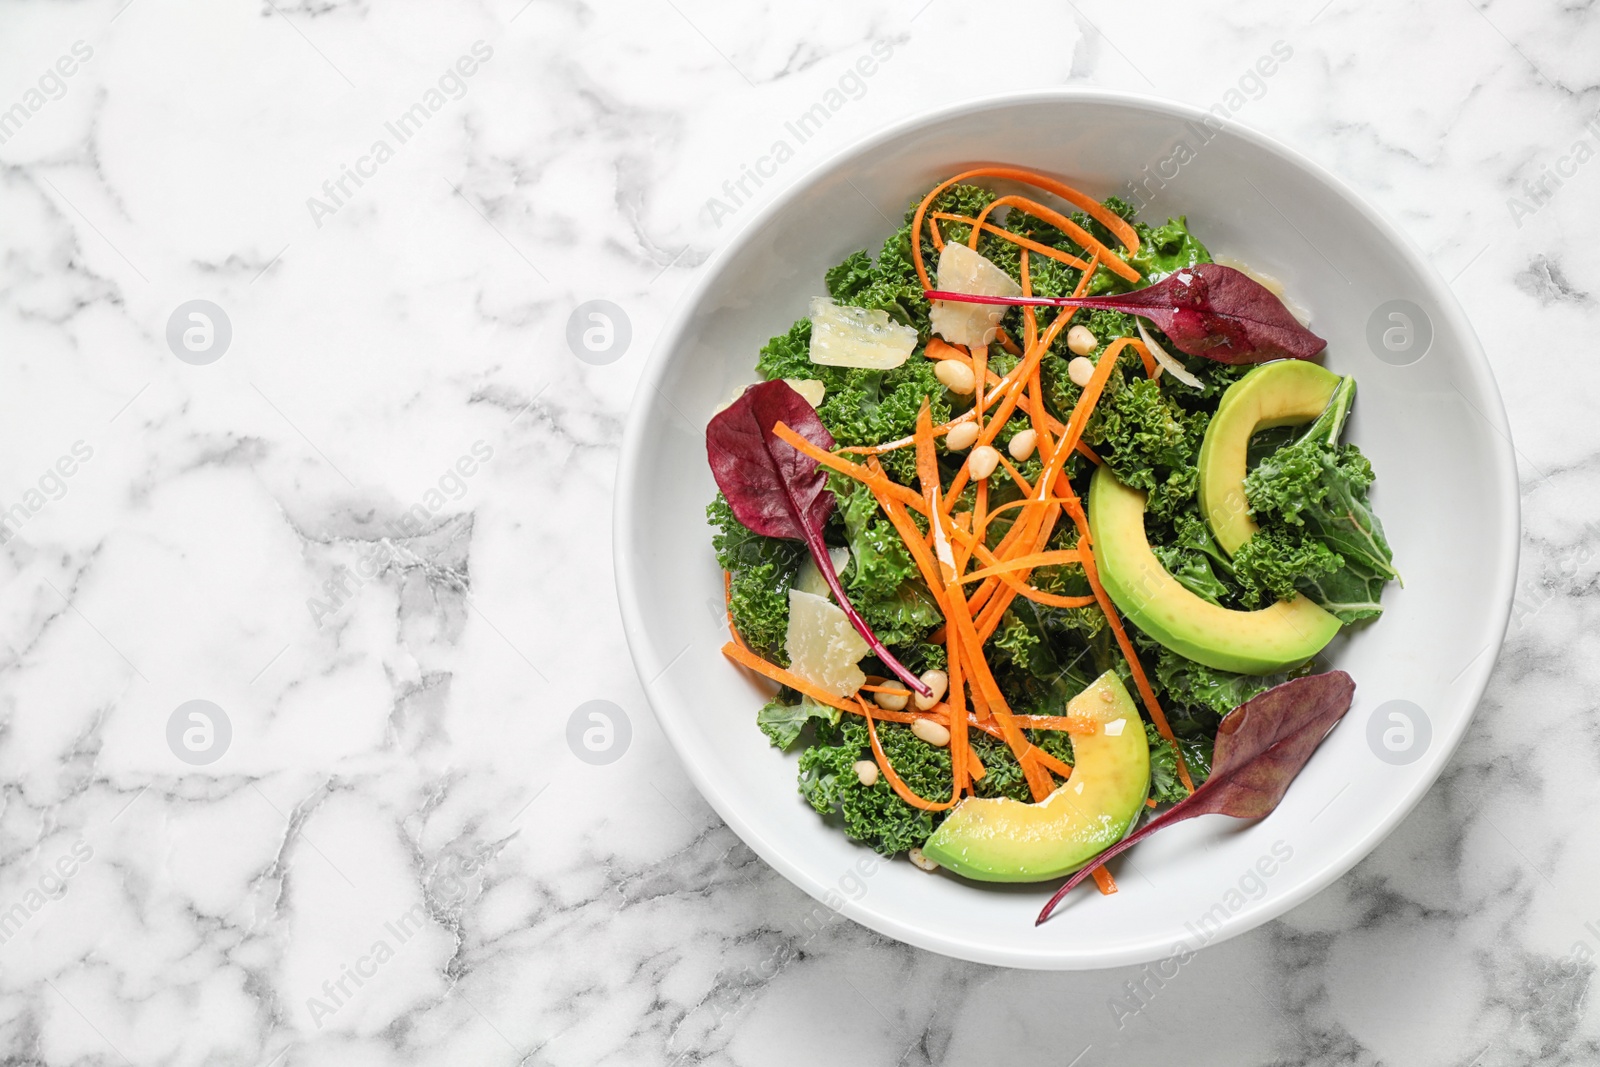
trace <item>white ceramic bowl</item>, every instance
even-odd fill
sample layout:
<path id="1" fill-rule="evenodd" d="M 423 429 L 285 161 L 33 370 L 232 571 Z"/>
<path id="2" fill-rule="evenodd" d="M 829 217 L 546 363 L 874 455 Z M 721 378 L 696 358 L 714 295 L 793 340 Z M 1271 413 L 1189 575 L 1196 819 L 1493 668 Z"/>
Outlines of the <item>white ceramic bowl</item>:
<path id="1" fill-rule="evenodd" d="M 941 953 L 987 963 L 1051 969 L 1107 968 L 1162 958 L 1248 930 L 1310 897 L 1355 864 L 1394 828 L 1435 780 L 1466 729 L 1501 644 L 1513 591 L 1519 534 L 1515 465 L 1502 405 L 1481 347 L 1448 288 L 1401 233 L 1334 177 L 1302 156 L 1247 129 L 1205 127 L 1203 113 L 1163 101 L 1106 92 L 1053 91 L 986 99 L 936 112 L 876 135 L 820 167 L 753 217 L 707 268 L 656 344 L 628 420 L 616 497 L 615 556 L 622 612 L 632 653 L 662 727 L 708 802 L 761 857 L 814 897 L 878 932 Z M 919 870 L 906 861 L 879 862 L 810 809 L 796 792 L 796 756 L 772 750 L 753 722 L 769 688 L 723 659 L 722 592 L 703 511 L 716 489 L 706 463 L 703 428 L 719 403 L 750 380 L 759 346 L 804 315 L 826 268 L 858 248 L 877 250 L 910 199 L 941 179 L 977 162 L 1006 162 L 1057 174 L 1098 196 L 1121 193 L 1130 177 L 1172 175 L 1143 217 L 1183 215 L 1210 249 L 1280 278 L 1329 342 L 1326 365 L 1358 378 L 1358 406 L 1349 431 L 1379 472 L 1374 497 L 1406 584 L 1388 589 L 1382 619 L 1337 640 L 1324 656 L 1358 681 L 1354 708 L 1321 746 L 1272 816 L 1252 824 L 1212 815 L 1163 831 L 1113 862 L 1121 891 L 1111 898 L 1080 888 L 1049 923 L 1035 929 L 1033 919 L 1053 886 L 995 887 Z M 1375 311 L 1395 298 L 1413 302 L 1431 322 L 1432 342 L 1415 362 L 1419 347 L 1381 361 L 1367 339 Z M 1403 750 L 1407 731 L 1392 700 L 1416 707 L 1408 763 L 1386 762 L 1383 735 Z"/>

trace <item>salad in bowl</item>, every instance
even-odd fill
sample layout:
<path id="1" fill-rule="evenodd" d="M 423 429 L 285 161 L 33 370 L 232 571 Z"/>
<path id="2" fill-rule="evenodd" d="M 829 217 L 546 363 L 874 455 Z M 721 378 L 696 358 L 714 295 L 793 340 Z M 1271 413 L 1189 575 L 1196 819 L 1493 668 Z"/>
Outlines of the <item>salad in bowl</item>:
<path id="1" fill-rule="evenodd" d="M 1051 174 L 991 165 L 951 176 L 918 198 L 875 256 L 858 251 L 825 273 L 807 316 L 773 338 L 756 356 L 756 376 L 706 426 L 707 455 L 719 492 L 708 508 L 714 554 L 724 573 L 731 662 L 779 685 L 753 720 L 777 748 L 800 748 L 798 792 L 823 818 L 876 851 L 979 882 L 1065 882 L 1040 917 L 1085 877 L 1115 892 L 1105 861 L 1152 831 L 1198 814 L 1267 815 L 1351 701 L 1355 683 L 1343 671 L 1318 671 L 1317 657 L 1344 627 L 1371 625 L 1398 570 L 1369 500 L 1373 466 L 1344 435 L 1357 383 L 1318 364 L 1325 346 L 1274 280 L 1215 257 L 1182 217 L 1152 225 L 1114 196 L 1099 202 Z"/>

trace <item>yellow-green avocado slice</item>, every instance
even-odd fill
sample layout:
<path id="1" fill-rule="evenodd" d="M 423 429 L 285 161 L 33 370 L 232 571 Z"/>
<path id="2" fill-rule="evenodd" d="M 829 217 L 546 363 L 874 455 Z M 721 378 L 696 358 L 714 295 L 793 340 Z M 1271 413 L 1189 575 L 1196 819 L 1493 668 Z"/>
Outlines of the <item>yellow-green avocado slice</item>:
<path id="1" fill-rule="evenodd" d="M 1282 360 L 1259 365 L 1227 389 L 1209 423 L 1201 448 L 1198 465 L 1200 507 L 1219 545 L 1230 556 L 1257 531 L 1244 491 L 1248 450 L 1253 434 L 1261 429 L 1311 422 L 1325 410 L 1342 378 L 1318 365 L 1301 360 Z"/>
<path id="2" fill-rule="evenodd" d="M 1074 758 L 1072 776 L 1041 803 L 1029 804 L 1006 798 L 967 798 L 961 802 L 922 847 L 923 854 L 951 871 L 975 880 L 999 882 L 1033 882 L 1057 877 L 1073 871 L 1126 835 L 1144 808 L 1150 780 L 1148 742 L 1140 717 L 1127 691 L 1113 672 L 1106 672 L 1069 703 L 1067 711 Z"/>
<path id="3" fill-rule="evenodd" d="M 1145 493 L 1122 485 L 1105 465 L 1094 473 L 1090 488 L 1088 514 L 1093 549 L 1102 584 L 1115 605 L 1145 634 L 1178 654 L 1219 670 L 1255 675 L 1271 674 L 1301 664 L 1319 652 L 1341 628 L 1338 620 L 1302 595 L 1255 611 L 1234 611 L 1202 599 L 1172 578 L 1152 552 L 1144 528 Z"/>

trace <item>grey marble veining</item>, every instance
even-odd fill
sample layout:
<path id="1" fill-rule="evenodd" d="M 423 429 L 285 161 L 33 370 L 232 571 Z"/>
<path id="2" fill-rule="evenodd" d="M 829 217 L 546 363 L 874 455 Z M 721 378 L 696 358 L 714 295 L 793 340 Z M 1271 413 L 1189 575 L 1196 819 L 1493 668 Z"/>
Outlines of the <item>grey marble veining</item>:
<path id="1" fill-rule="evenodd" d="M 1600 1063 L 1600 1013 L 1591 990 L 1600 943 L 1596 611 L 1600 373 L 1589 341 L 1600 324 L 1600 17 L 1591 5 L 1456 2 L 1136 5 L 1019 3 L 714 4 L 701 0 L 193 4 L 24 0 L 0 14 L 0 456 L 0 837 L 0 1057 L 10 1064 L 1129 1064 L 1503 1065 Z M 1516 616 L 1479 716 L 1441 781 L 1397 832 L 1345 878 L 1277 922 L 1202 952 L 1166 979 L 1144 969 L 1051 975 L 974 966 L 910 949 L 825 913 L 756 858 L 700 801 L 654 723 L 626 656 L 610 572 L 611 489 L 622 420 L 653 336 L 699 267 L 763 202 L 851 140 L 923 108 L 982 92 L 1050 85 L 1108 86 L 1217 105 L 1335 169 L 1399 222 L 1452 283 L 1491 354 L 1516 435 L 1527 525 Z M 623 357 L 600 366 L 575 359 L 565 334 L 574 307 L 598 298 L 620 306 L 633 332 Z M 624 758 L 592 766 L 568 748 L 568 715 L 587 700 L 611 701 L 632 725 Z M 175 309 L 198 298 L 222 308 L 232 340 L 214 363 L 181 361 L 167 337 Z M 1270 80 L 1246 75 L 1280 41 L 1292 54 Z M 195 699 L 220 709 L 220 723 L 173 716 Z"/>

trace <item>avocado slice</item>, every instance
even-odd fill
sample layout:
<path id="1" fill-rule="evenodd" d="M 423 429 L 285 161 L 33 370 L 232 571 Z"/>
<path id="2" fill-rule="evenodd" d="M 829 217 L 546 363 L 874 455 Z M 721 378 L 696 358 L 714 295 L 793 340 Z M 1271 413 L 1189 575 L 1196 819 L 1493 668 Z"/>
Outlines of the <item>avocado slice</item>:
<path id="1" fill-rule="evenodd" d="M 1144 633 L 1178 654 L 1216 669 L 1252 675 L 1272 674 L 1303 663 L 1322 649 L 1340 629 L 1340 621 L 1302 595 L 1255 611 L 1230 610 L 1203 599 L 1180 584 L 1163 567 L 1150 548 L 1144 528 L 1145 493 L 1122 485 L 1105 465 L 1094 473 L 1089 494 L 1089 524 L 1099 578 L 1114 604 Z"/>
<path id="2" fill-rule="evenodd" d="M 1251 516 L 1243 485 L 1247 470 L 1247 455 L 1252 436 L 1260 429 L 1309 423 L 1323 412 L 1342 379 L 1321 366 L 1302 360 L 1280 360 L 1259 365 L 1227 389 L 1207 427 L 1198 462 L 1200 507 L 1218 543 L 1230 556 L 1259 529 Z"/>
<path id="3" fill-rule="evenodd" d="M 923 855 L 958 874 L 980 881 L 1023 882 L 1047 880 L 1070 872 L 1122 839 L 1144 810 L 1150 780 L 1148 740 L 1139 714 L 1121 681 L 1109 670 L 1069 702 L 1067 710 L 1074 757 L 1073 775 L 1042 802 L 1029 804 L 1006 798 L 967 798 L 961 802 L 922 847 Z"/>

